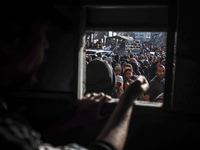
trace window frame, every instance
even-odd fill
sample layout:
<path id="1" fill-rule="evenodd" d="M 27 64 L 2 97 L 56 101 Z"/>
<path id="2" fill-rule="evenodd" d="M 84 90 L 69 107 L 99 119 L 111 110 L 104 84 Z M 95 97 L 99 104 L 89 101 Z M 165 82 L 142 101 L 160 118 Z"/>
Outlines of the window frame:
<path id="1" fill-rule="evenodd" d="M 163 105 L 159 105 L 149 102 L 149 104 L 142 102 L 135 101 L 134 103 L 139 106 L 162 107 L 167 110 L 172 110 L 173 108 L 173 88 L 174 84 L 173 69 L 173 59 L 175 56 L 174 50 L 174 46 L 176 38 L 175 35 L 177 23 L 177 1 L 176 1 L 171 4 L 162 5 L 158 6 L 150 6 L 152 5 L 146 6 L 113 6 L 108 6 L 110 7 L 104 6 L 96 6 L 86 5 L 82 7 L 83 9 L 84 14 L 81 20 L 82 22 L 82 36 L 80 36 L 81 41 L 82 40 L 84 36 L 83 36 L 86 31 L 124 31 L 149 32 L 154 31 L 162 32 L 160 31 L 167 32 L 167 41 L 166 46 L 167 44 L 166 59 L 166 64 L 165 91 L 164 89 L 165 94 L 164 99 L 165 97 L 165 103 L 164 101 Z M 144 28 L 141 28 L 141 30 L 135 29 L 135 27 L 131 28 L 129 25 L 127 28 L 124 26 L 120 27 L 116 26 L 109 26 L 109 24 L 106 26 L 105 24 L 101 26 L 97 27 L 88 26 L 87 21 L 88 21 L 87 14 L 88 13 L 87 9 L 117 9 L 119 10 L 119 12 L 123 10 L 123 8 L 132 8 L 132 9 L 136 8 L 140 8 L 141 7 L 147 7 L 145 8 L 154 7 L 167 8 L 167 28 L 163 29 L 162 26 L 160 29 L 158 26 L 156 31 L 156 27 L 149 30 L 145 30 Z M 83 96 L 83 92 L 81 96 L 81 88 L 84 88 L 84 85 L 81 83 L 84 83 L 83 78 L 80 78 L 80 69 L 84 69 L 83 68 L 79 59 L 78 72 L 78 87 L 77 96 L 80 100 Z M 79 49 L 79 53 L 78 57 L 82 56 L 83 54 L 84 48 L 83 46 Z M 86 44 L 83 41 L 82 44 Z M 81 71 L 84 72 L 84 70 Z"/>

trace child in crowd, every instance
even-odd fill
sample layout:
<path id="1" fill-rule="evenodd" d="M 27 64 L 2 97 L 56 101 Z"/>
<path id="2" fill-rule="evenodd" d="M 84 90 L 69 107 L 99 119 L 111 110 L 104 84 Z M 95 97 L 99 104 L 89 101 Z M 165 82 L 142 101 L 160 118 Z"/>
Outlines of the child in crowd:
<path id="1" fill-rule="evenodd" d="M 123 72 L 124 72 L 124 90 L 126 90 L 130 83 L 134 82 L 133 81 L 131 78 L 133 75 L 132 71 L 133 72 L 132 68 L 128 67 L 126 67 Z"/>
<path id="2" fill-rule="evenodd" d="M 124 94 L 123 85 L 123 77 L 121 75 L 117 75 L 116 78 L 117 79 L 116 90 L 117 98 L 119 98 L 120 97 L 123 92 Z"/>
<path id="3" fill-rule="evenodd" d="M 116 75 L 120 75 L 121 77 L 121 74 L 122 70 L 121 65 L 116 65 L 114 69 L 115 69 L 115 73 Z"/>

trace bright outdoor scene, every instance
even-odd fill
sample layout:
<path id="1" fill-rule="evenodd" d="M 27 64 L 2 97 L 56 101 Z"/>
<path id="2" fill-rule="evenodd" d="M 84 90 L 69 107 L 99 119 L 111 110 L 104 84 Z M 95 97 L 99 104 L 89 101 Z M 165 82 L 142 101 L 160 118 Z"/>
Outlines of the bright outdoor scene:
<path id="1" fill-rule="evenodd" d="M 165 70 L 166 51 L 167 32 L 136 32 L 94 31 L 86 31 L 85 51 L 87 71 L 86 80 L 86 92 L 98 92 L 100 91 L 112 96 L 114 98 L 119 98 L 126 89 L 130 83 L 134 81 L 139 75 L 145 76 L 149 83 L 150 87 L 148 91 L 141 96 L 138 100 L 141 100 L 151 102 L 158 102 L 163 103 L 164 101 Z M 103 61 L 111 70 L 111 72 L 107 70 L 97 63 L 97 60 Z M 115 76 L 112 76 L 112 71 L 114 72 Z"/>

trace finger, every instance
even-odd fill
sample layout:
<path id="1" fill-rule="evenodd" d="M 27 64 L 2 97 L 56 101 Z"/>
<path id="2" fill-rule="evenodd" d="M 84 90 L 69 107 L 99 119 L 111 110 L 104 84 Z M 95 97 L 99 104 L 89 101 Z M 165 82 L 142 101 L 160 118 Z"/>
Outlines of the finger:
<path id="1" fill-rule="evenodd" d="M 113 98 L 111 97 L 110 96 L 105 94 L 102 92 L 98 93 L 87 93 L 82 99 L 82 100 L 86 100 L 99 102 L 102 97 L 106 97 L 107 100 L 111 100 Z"/>
<path id="2" fill-rule="evenodd" d="M 108 100 L 112 100 L 112 97 L 108 95 L 105 95 L 105 96 Z"/>
<path id="3" fill-rule="evenodd" d="M 149 88 L 149 84 L 147 80 L 146 79 L 145 83 L 142 84 L 141 87 L 142 88 L 144 92 L 148 90 Z"/>
<path id="4" fill-rule="evenodd" d="M 112 100 L 112 97 L 108 95 L 103 96 L 105 97 L 101 97 L 100 102 L 100 104 L 102 104 L 106 103 L 111 100 Z"/>
<path id="5" fill-rule="evenodd" d="M 91 101 L 95 100 L 98 95 L 99 94 L 94 92 L 92 94 L 91 92 L 91 96 L 87 99 Z"/>
<path id="6" fill-rule="evenodd" d="M 81 100 L 85 100 L 89 98 L 91 95 L 91 93 L 87 93 Z"/>
<path id="7" fill-rule="evenodd" d="M 140 74 L 137 78 L 137 80 L 138 80 L 143 84 L 145 81 L 145 77 L 141 75 Z"/>
<path id="8" fill-rule="evenodd" d="M 88 93 L 80 100 L 94 100 L 95 97 L 99 95 L 98 94 L 94 92 L 92 93 Z"/>
<path id="9" fill-rule="evenodd" d="M 112 99 L 112 97 L 108 95 L 103 93 L 99 93 L 99 98 L 104 97 L 108 100 L 107 101 L 113 100 Z"/>
<path id="10" fill-rule="evenodd" d="M 91 97 L 92 97 L 95 96 L 93 97 L 100 95 L 97 93 L 93 92 L 92 94 L 91 92 Z"/>
<path id="11" fill-rule="evenodd" d="M 105 95 L 102 91 L 101 93 L 99 93 L 96 95 L 95 96 L 93 99 L 95 102 L 99 102 L 102 97 L 105 97 Z"/>
<path id="12" fill-rule="evenodd" d="M 99 94 L 100 96 L 104 96 L 106 95 L 102 92 L 100 92 Z"/>
<path id="13" fill-rule="evenodd" d="M 148 81 L 147 80 L 144 76 L 140 75 L 137 79 L 138 80 L 141 82 L 141 87 L 143 91 L 147 91 L 149 87 Z"/>

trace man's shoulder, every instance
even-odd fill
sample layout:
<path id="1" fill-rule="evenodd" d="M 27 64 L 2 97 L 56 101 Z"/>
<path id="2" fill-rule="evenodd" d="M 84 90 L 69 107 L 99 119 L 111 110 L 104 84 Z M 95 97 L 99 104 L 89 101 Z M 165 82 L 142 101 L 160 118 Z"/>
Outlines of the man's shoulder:
<path id="1" fill-rule="evenodd" d="M 156 75 L 152 80 L 149 81 L 150 86 L 156 85 L 155 86 L 159 84 L 159 81 Z"/>
<path id="2" fill-rule="evenodd" d="M 149 82 L 149 83 L 153 83 L 158 81 L 157 76 L 153 77 Z"/>

